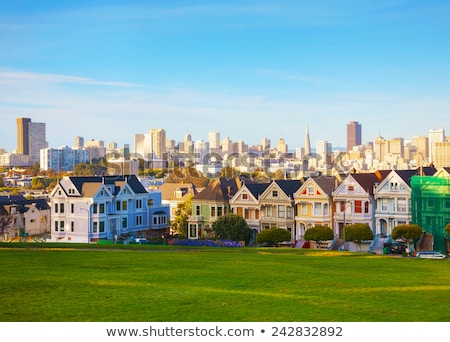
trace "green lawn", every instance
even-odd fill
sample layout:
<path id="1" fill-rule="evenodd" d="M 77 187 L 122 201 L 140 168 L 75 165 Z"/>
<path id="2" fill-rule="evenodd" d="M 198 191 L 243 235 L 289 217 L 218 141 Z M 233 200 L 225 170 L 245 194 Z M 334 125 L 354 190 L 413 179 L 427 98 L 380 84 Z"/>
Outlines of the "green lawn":
<path id="1" fill-rule="evenodd" d="M 381 322 L 450 321 L 450 308 L 448 304 L 450 289 L 450 260 L 430 260 L 341 252 L 313 251 L 285 248 L 177 248 L 173 246 L 134 246 L 118 249 L 90 245 L 88 249 L 54 248 L 0 248 L 1 281 L 0 321 L 37 322 L 226 322 L 246 321 L 251 322 Z"/>

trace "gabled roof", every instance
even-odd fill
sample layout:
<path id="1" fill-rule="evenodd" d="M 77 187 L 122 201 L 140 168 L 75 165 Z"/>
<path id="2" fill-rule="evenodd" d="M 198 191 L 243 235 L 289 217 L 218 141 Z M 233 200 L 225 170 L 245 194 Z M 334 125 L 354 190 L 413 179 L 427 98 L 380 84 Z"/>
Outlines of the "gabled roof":
<path id="1" fill-rule="evenodd" d="M 336 177 L 330 176 L 325 176 L 324 175 L 311 179 L 329 196 L 331 196 L 337 185 L 337 181 Z"/>
<path id="2" fill-rule="evenodd" d="M 186 195 L 191 194 L 195 195 L 199 192 L 195 185 L 191 183 L 167 183 L 167 182 L 162 184 L 159 188 L 161 192 L 163 201 L 164 200 L 181 200 L 175 196 L 177 191 L 181 191 L 182 196 L 182 200 Z"/>
<path id="3" fill-rule="evenodd" d="M 250 192 L 254 197 L 254 198 L 258 200 L 259 196 L 266 190 L 270 183 L 252 183 L 248 184 L 245 184 L 245 186 Z"/>
<path id="4" fill-rule="evenodd" d="M 300 180 L 274 180 L 274 181 L 283 191 L 288 197 L 293 198 L 294 193 L 300 188 L 305 181 L 304 177 Z"/>
<path id="5" fill-rule="evenodd" d="M 351 174 L 351 177 L 368 193 L 372 195 L 373 195 L 373 191 L 375 183 L 380 183 L 390 172 L 391 174 L 391 170 L 379 170 L 373 173 L 357 173 Z"/>
<path id="6" fill-rule="evenodd" d="M 46 200 L 44 199 L 27 199 L 22 196 L 0 196 L 0 213 L 10 213 L 5 207 L 12 206 L 10 205 L 15 205 L 19 206 L 19 211 L 22 213 L 28 211 L 30 205 L 35 204 L 38 210 L 49 210 L 50 208 Z"/>
<path id="7" fill-rule="evenodd" d="M 193 197 L 193 201 L 197 200 L 212 201 L 219 201 L 217 202 L 229 201 L 238 190 L 241 186 L 241 182 L 238 177 L 232 178 L 228 178 L 222 177 L 216 179 L 212 182 L 208 184 L 206 188 Z"/>
<path id="8" fill-rule="evenodd" d="M 102 184 L 109 185 L 113 185 L 117 187 L 122 187 L 126 183 L 130 186 L 134 193 L 147 193 L 146 189 L 135 175 L 120 175 L 118 176 L 70 176 L 69 178 L 73 185 L 77 188 L 78 192 L 86 196 L 93 196 Z"/>

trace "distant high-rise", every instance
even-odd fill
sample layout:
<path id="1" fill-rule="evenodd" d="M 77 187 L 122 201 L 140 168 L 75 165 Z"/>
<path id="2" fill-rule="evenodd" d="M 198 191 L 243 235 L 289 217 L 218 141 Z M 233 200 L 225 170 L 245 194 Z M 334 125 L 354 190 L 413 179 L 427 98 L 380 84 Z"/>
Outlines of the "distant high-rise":
<path id="1" fill-rule="evenodd" d="M 152 137 L 152 150 L 154 155 L 156 159 L 163 159 L 166 152 L 166 133 L 164 129 L 152 129 L 151 128 L 150 133 Z"/>
<path id="2" fill-rule="evenodd" d="M 263 151 L 267 151 L 270 150 L 270 146 L 271 142 L 270 139 L 266 138 L 262 138 L 261 141 L 262 149 Z"/>
<path id="3" fill-rule="evenodd" d="M 78 149 L 84 147 L 84 138 L 80 136 L 76 136 L 75 138 L 74 136 L 74 143 L 73 147 Z"/>
<path id="4" fill-rule="evenodd" d="M 354 146 L 358 146 L 362 144 L 361 124 L 355 121 L 351 121 L 347 126 L 347 151 L 351 151 L 352 150 Z"/>
<path id="5" fill-rule="evenodd" d="M 31 123 L 31 119 L 29 118 L 17 118 L 16 120 L 17 132 L 17 153 L 20 154 L 25 155 L 29 155 L 29 124 Z"/>
<path id="6" fill-rule="evenodd" d="M 430 129 L 429 132 L 429 161 L 433 162 L 436 158 L 434 145 L 439 142 L 444 142 L 445 140 L 445 130 L 443 129 Z"/>
<path id="7" fill-rule="evenodd" d="M 208 135 L 209 148 L 212 149 L 216 149 L 220 148 L 220 133 L 218 132 L 209 132 Z"/>
<path id="8" fill-rule="evenodd" d="M 30 164 L 39 163 L 40 161 L 40 150 L 48 147 L 46 140 L 46 127 L 45 123 L 36 123 L 32 122 L 30 118 L 16 118 L 17 130 L 17 154 L 30 155 Z"/>
<path id="9" fill-rule="evenodd" d="M 311 153 L 311 149 L 309 133 L 308 125 L 306 125 L 305 139 L 304 142 L 304 154 L 305 156 Z"/>

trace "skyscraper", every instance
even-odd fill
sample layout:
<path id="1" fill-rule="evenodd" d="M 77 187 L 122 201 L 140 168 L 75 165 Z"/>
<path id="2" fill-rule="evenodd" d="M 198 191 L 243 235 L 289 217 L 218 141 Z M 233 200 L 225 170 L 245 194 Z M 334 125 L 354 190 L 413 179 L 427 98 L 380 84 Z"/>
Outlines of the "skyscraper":
<path id="1" fill-rule="evenodd" d="M 163 159 L 166 152 L 166 133 L 164 129 L 158 129 L 154 128 L 156 129 L 151 129 L 150 132 L 152 139 L 152 151 L 155 159 Z"/>
<path id="2" fill-rule="evenodd" d="M 444 142 L 445 140 L 445 130 L 443 129 L 430 129 L 429 132 L 429 160 L 430 162 L 434 162 L 436 158 L 435 153 L 435 144 L 439 142 Z"/>
<path id="3" fill-rule="evenodd" d="M 361 125 L 356 121 L 351 121 L 347 126 L 347 151 L 348 151 L 352 150 L 354 146 L 358 146 L 362 144 L 362 142 Z"/>
<path id="4" fill-rule="evenodd" d="M 46 127 L 45 123 L 36 123 L 32 122 L 30 118 L 16 118 L 17 130 L 17 154 L 30 155 L 30 164 L 39 163 L 40 161 L 40 150 L 48 147 L 46 140 Z"/>
<path id="5" fill-rule="evenodd" d="M 220 134 L 221 133 L 212 131 L 208 133 L 208 137 L 209 147 L 211 149 L 216 149 L 220 148 Z"/>
<path id="6" fill-rule="evenodd" d="M 31 123 L 31 119 L 29 118 L 17 118 L 16 120 L 17 132 L 17 153 L 20 154 L 25 155 L 29 155 L 29 124 Z"/>
<path id="7" fill-rule="evenodd" d="M 304 154 L 305 156 L 311 153 L 311 149 L 310 142 L 309 132 L 308 125 L 306 125 L 305 139 L 304 142 Z"/>

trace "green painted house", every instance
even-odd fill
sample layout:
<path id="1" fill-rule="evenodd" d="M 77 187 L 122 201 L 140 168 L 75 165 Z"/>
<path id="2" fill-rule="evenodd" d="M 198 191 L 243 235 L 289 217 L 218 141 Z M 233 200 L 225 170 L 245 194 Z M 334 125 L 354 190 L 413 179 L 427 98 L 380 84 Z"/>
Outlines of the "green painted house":
<path id="1" fill-rule="evenodd" d="M 230 212 L 230 200 L 241 187 L 241 181 L 238 177 L 230 178 L 220 177 L 208 184 L 207 187 L 197 194 L 192 199 L 192 215 L 189 216 L 188 221 L 188 239 L 198 239 L 210 235 L 212 231 L 212 223 L 216 221 L 218 217 L 225 215 Z"/>

